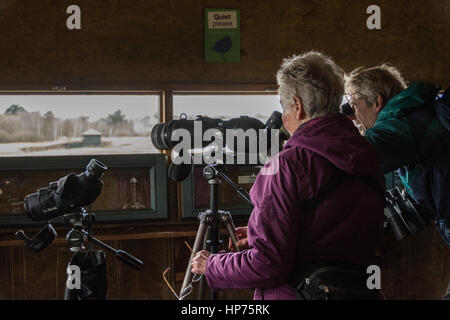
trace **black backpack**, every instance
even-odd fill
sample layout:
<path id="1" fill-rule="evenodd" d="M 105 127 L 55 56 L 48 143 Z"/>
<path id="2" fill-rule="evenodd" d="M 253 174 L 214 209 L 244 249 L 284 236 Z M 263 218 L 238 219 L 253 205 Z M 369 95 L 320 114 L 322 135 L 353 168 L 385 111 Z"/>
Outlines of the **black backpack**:
<path id="1" fill-rule="evenodd" d="M 419 158 L 416 163 L 421 163 L 425 167 L 434 167 L 432 161 L 435 157 L 435 152 L 440 153 L 443 151 L 441 147 L 434 146 L 434 144 L 429 145 L 423 142 L 420 142 L 427 132 L 429 123 L 436 117 L 438 122 L 440 122 L 444 129 L 450 132 L 450 87 L 444 91 L 442 95 L 437 96 L 436 101 L 424 105 L 406 115 L 407 119 L 414 142 L 415 141 L 418 152 L 421 153 L 422 148 L 428 148 L 427 154 L 420 154 Z M 432 190 L 438 190 L 442 201 L 449 201 L 447 197 L 450 190 L 445 190 L 450 175 L 448 166 L 444 166 L 440 165 L 439 169 L 434 169 L 438 172 L 433 174 L 438 178 L 434 179 Z M 450 212 L 447 210 L 440 211 L 436 217 L 436 227 L 441 234 L 445 242 L 450 246 Z M 429 107 L 433 107 L 433 112 L 429 112 Z M 445 141 L 448 141 L 449 137 L 445 137 Z M 435 143 L 442 143 L 440 140 Z M 431 208 L 429 205 L 425 204 L 427 207 Z"/>
<path id="2" fill-rule="evenodd" d="M 434 109 L 436 116 L 444 127 L 449 131 L 450 131 L 450 87 L 445 90 L 445 91 L 441 97 L 439 97 L 434 105 Z"/>

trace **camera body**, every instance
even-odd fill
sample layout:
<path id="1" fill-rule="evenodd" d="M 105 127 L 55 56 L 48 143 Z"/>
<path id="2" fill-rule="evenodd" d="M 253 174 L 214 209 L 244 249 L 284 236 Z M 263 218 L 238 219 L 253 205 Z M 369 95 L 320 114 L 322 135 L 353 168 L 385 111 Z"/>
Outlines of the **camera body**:
<path id="1" fill-rule="evenodd" d="M 47 221 L 53 218 L 69 213 L 78 211 L 81 207 L 89 205 L 95 201 L 102 191 L 103 183 L 100 179 L 107 168 L 106 166 L 96 159 L 92 159 L 86 167 L 86 171 L 78 175 L 71 173 L 54 182 L 51 182 L 47 188 L 41 188 L 35 193 L 26 196 L 24 202 L 25 213 L 32 221 Z"/>
<path id="2" fill-rule="evenodd" d="M 172 150 L 172 162 L 169 167 L 168 175 L 171 180 L 179 182 L 184 180 L 192 173 L 194 164 L 199 165 L 204 164 L 209 165 L 215 163 L 227 164 L 264 165 L 269 158 L 275 156 L 282 148 L 283 144 L 290 136 L 283 126 L 282 115 L 279 111 L 274 111 L 264 124 L 258 119 L 246 116 L 225 120 L 199 116 L 194 120 L 187 120 L 186 114 L 181 114 L 179 120 L 173 120 L 166 123 L 159 123 L 154 126 L 151 133 L 151 139 L 154 146 L 160 150 Z"/>

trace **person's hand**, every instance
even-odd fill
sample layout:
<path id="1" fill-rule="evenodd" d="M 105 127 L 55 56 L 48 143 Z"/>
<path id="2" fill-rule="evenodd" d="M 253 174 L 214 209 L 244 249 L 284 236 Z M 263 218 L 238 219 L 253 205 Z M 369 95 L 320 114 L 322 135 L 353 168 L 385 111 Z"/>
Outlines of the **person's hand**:
<path id="1" fill-rule="evenodd" d="M 191 263 L 191 271 L 192 273 L 204 275 L 206 270 L 206 262 L 208 258 L 211 254 L 210 252 L 205 250 L 201 250 L 195 255 Z"/>
<path id="2" fill-rule="evenodd" d="M 247 232 L 247 227 L 239 227 L 235 229 L 238 240 L 236 244 L 238 245 L 241 250 L 249 249 L 248 243 Z M 235 249 L 231 238 L 229 238 L 229 251 L 236 251 L 236 247 Z"/>

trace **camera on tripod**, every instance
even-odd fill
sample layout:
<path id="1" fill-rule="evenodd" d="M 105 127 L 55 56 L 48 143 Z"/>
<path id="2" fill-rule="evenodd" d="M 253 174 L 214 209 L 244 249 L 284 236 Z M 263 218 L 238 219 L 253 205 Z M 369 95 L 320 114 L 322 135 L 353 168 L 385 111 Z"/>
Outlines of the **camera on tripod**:
<path id="1" fill-rule="evenodd" d="M 57 181 L 51 182 L 47 188 L 41 188 L 35 193 L 26 196 L 24 200 L 24 207 L 27 217 L 34 221 L 46 221 L 49 223 L 37 234 L 30 240 L 23 230 L 16 231 L 16 236 L 25 242 L 25 243 L 32 251 L 37 252 L 41 251 L 50 245 L 57 235 L 56 231 L 49 222 L 50 220 L 63 215 L 65 216 L 65 222 L 77 226 L 85 224 L 92 225 L 95 220 L 95 215 L 91 213 L 88 214 L 82 207 L 92 204 L 101 193 L 104 183 L 100 180 L 107 168 L 104 164 L 93 158 L 87 166 L 85 172 L 78 175 L 71 173 L 61 178 Z"/>
<path id="2" fill-rule="evenodd" d="M 221 135 L 224 145 L 228 146 L 232 152 L 237 152 L 237 145 L 234 143 L 240 130 L 245 132 L 249 130 L 262 130 L 261 133 L 265 133 L 264 137 L 267 141 L 266 146 L 269 148 L 272 134 L 271 128 L 278 131 L 282 126 L 281 113 L 275 110 L 264 124 L 258 119 L 246 116 L 242 116 L 238 118 L 233 118 L 229 120 L 225 120 L 217 118 L 212 118 L 204 116 L 197 116 L 195 120 L 187 120 L 187 116 L 183 113 L 178 120 L 173 120 L 166 123 L 159 123 L 154 126 L 151 133 L 151 138 L 155 147 L 160 150 L 171 150 L 178 144 L 179 140 L 175 136 L 176 131 L 181 129 L 186 131 L 195 139 L 190 139 L 189 144 L 192 149 L 200 147 L 204 149 L 210 142 L 210 140 L 199 139 L 197 142 L 195 135 L 198 133 L 201 139 L 207 131 L 214 130 Z M 245 151 L 250 151 L 250 146 L 247 140 L 245 147 Z M 287 137 L 281 135 L 280 139 L 286 139 Z M 257 139 L 260 139 L 264 136 L 260 135 Z M 200 124 L 197 129 L 195 124 Z M 198 128 L 199 132 L 195 132 Z"/>
<path id="3" fill-rule="evenodd" d="M 227 211 L 219 210 L 219 191 L 222 180 L 226 181 L 243 200 L 253 206 L 249 194 L 242 188 L 236 185 L 223 171 L 226 165 L 250 165 L 261 166 L 271 157 L 275 156 L 283 148 L 283 142 L 289 138 L 290 134 L 283 126 L 281 113 L 275 110 L 264 124 L 258 119 L 245 116 L 228 120 L 217 119 L 201 116 L 197 116 L 196 120 L 188 120 L 186 115 L 182 114 L 179 120 L 173 120 L 167 123 L 156 124 L 151 133 L 151 138 L 154 146 L 160 150 L 172 150 L 172 162 L 169 167 L 168 174 L 169 178 L 174 181 L 183 181 L 191 174 L 195 165 L 205 165 L 203 169 L 203 176 L 208 182 L 210 190 L 210 208 L 198 215 L 200 221 L 192 251 L 187 267 L 180 293 L 175 295 L 177 299 L 184 300 L 191 291 L 193 278 L 190 265 L 195 254 L 203 248 L 213 253 L 218 252 L 220 242 L 219 238 L 220 226 L 224 224 L 236 249 L 240 250 L 237 244 L 238 240 L 231 214 Z M 199 293 L 202 298 L 204 292 L 204 279 L 202 279 Z M 217 299 L 217 291 L 211 290 L 210 296 L 212 300 Z"/>
<path id="4" fill-rule="evenodd" d="M 26 196 L 24 202 L 25 213 L 32 221 L 47 221 L 47 225 L 43 228 L 31 239 L 22 230 L 16 231 L 16 236 L 24 242 L 26 246 L 34 252 L 40 252 L 49 246 L 58 234 L 49 221 L 60 216 L 64 216 L 64 222 L 71 226 L 71 230 L 67 233 L 66 237 L 70 250 L 75 253 L 69 265 L 75 265 L 82 269 L 81 283 L 82 287 L 75 290 L 66 287 L 65 299 L 106 299 L 106 271 L 105 256 L 102 250 L 87 250 L 84 244 L 85 242 L 97 244 L 101 247 L 114 253 L 117 258 L 139 270 L 143 262 L 125 251 L 115 249 L 92 236 L 92 227 L 95 222 L 95 214 L 87 212 L 83 207 L 92 204 L 98 197 L 102 191 L 103 185 L 101 178 L 107 169 L 106 165 L 93 158 L 87 166 L 85 171 L 78 175 L 71 173 L 50 184 L 48 188 L 41 188 L 35 193 Z"/>
<path id="5" fill-rule="evenodd" d="M 245 116 L 228 120 L 199 116 L 194 120 L 188 120 L 186 114 L 181 114 L 180 119 L 158 124 L 153 127 L 151 134 L 153 145 L 160 150 L 172 150 L 172 162 L 176 165 L 184 164 L 189 165 L 193 162 L 198 165 L 203 164 L 211 164 L 219 162 L 230 164 L 243 164 L 261 165 L 265 162 L 268 156 L 272 156 L 281 150 L 283 142 L 289 138 L 289 133 L 284 129 L 280 112 L 274 111 L 264 124 L 256 118 Z M 222 160 L 226 155 L 226 161 Z"/>

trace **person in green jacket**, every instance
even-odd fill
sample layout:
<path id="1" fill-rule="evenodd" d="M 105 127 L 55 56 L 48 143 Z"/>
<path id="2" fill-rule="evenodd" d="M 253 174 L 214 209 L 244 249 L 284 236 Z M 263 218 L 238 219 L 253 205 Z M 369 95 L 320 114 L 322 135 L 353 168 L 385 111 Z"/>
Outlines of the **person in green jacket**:
<path id="1" fill-rule="evenodd" d="M 346 97 L 355 112 L 356 120 L 363 129 L 365 137 L 376 149 L 380 166 L 385 174 L 397 170 L 405 189 L 414 200 L 430 209 L 434 214 L 437 228 L 446 243 L 450 246 L 450 134 L 436 116 L 433 106 L 440 89 L 430 83 L 416 82 L 408 86 L 397 69 L 389 65 L 384 64 L 373 68 L 358 68 L 352 71 L 346 78 Z"/>

